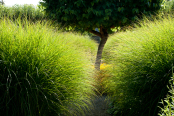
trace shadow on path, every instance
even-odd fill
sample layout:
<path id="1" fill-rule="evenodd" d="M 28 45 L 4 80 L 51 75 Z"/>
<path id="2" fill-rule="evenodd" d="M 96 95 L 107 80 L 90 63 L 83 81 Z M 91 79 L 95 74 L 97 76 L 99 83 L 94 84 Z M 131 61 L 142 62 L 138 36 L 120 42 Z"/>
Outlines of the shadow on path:
<path id="1" fill-rule="evenodd" d="M 108 114 L 107 111 L 109 104 L 109 100 L 106 96 L 102 95 L 100 96 L 96 96 L 92 102 L 93 104 L 94 105 L 88 107 L 94 107 L 89 111 L 84 113 L 86 114 L 84 116 L 112 116 Z M 82 116 L 84 115 L 79 114 L 76 116 Z"/>

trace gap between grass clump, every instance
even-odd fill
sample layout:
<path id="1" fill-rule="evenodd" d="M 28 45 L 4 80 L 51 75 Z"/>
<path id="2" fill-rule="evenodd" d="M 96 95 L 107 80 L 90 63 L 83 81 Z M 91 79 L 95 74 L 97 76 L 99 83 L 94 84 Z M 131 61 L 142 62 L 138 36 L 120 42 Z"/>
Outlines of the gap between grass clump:
<path id="1" fill-rule="evenodd" d="M 13 116 L 27 115 L 36 116 L 43 116 L 72 115 L 78 112 L 83 112 L 84 109 L 88 109 L 88 104 L 90 104 L 90 99 L 95 95 L 94 90 L 94 82 L 92 76 L 94 72 L 91 67 L 93 59 L 92 53 L 94 53 L 93 49 L 96 44 L 92 41 L 87 38 L 77 35 L 77 39 L 73 33 L 70 34 L 56 31 L 49 26 L 49 24 L 38 23 L 30 23 L 26 21 L 22 21 L 19 19 L 14 22 L 7 18 L 0 20 L 0 79 L 0 115 Z M 89 46 L 86 44 L 90 43 Z M 78 44 L 74 43 L 78 42 Z"/>
<path id="2" fill-rule="evenodd" d="M 113 76 L 109 78 L 106 83 L 105 86 L 109 95 L 110 95 L 112 99 L 112 103 L 109 112 L 114 115 L 141 116 L 153 116 L 157 115 L 160 109 L 158 108 L 160 100 L 164 98 L 167 94 L 168 90 L 166 86 L 167 85 L 172 73 L 171 70 L 171 65 L 173 62 L 174 44 L 173 40 L 174 36 L 174 21 L 171 15 L 162 18 L 158 17 L 152 21 L 146 19 L 140 22 L 139 26 L 129 31 L 120 33 L 113 35 L 109 41 L 108 41 L 104 51 L 105 51 L 104 56 L 107 63 L 111 64 L 113 67 L 111 74 Z"/>
<path id="3" fill-rule="evenodd" d="M 112 66 L 110 65 L 105 63 L 101 63 L 100 67 L 100 71 L 96 71 L 95 73 L 95 77 L 94 77 L 96 85 L 95 86 L 97 91 L 95 92 L 99 95 L 105 95 L 103 96 L 107 95 L 107 91 L 105 89 L 105 84 L 110 77 L 111 75 L 110 76 L 110 72 L 112 68 Z M 94 69 L 94 66 L 93 67 Z"/>
<path id="4" fill-rule="evenodd" d="M 161 109 L 159 113 L 157 114 L 160 116 L 170 116 L 174 115 L 174 108 L 173 110 L 174 106 L 174 103 L 173 105 L 174 99 L 174 87 L 173 89 L 174 85 L 174 82 L 173 77 L 174 79 L 173 72 L 173 68 L 174 68 L 172 65 L 172 76 L 170 80 L 169 79 L 169 84 L 171 85 L 167 86 L 169 90 L 167 95 L 166 95 L 165 99 L 161 101 L 162 107 L 158 107 Z"/>

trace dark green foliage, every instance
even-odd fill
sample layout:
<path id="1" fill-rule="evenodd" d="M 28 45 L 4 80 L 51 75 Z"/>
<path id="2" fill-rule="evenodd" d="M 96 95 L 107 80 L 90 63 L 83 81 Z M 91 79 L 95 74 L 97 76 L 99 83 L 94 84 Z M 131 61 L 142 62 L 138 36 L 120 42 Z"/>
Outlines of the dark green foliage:
<path id="1" fill-rule="evenodd" d="M 108 29 L 112 26 L 116 26 L 114 27 L 126 25 L 132 21 L 134 21 L 143 14 L 147 14 L 152 13 L 155 11 L 159 10 L 161 6 L 162 0 L 111 0 L 42 0 L 45 1 L 41 3 L 46 9 L 47 14 L 50 16 L 55 18 L 58 22 L 62 23 L 62 25 L 71 26 L 76 26 L 82 28 L 89 29 L 93 29 L 93 28 L 102 26 L 106 29 Z"/>

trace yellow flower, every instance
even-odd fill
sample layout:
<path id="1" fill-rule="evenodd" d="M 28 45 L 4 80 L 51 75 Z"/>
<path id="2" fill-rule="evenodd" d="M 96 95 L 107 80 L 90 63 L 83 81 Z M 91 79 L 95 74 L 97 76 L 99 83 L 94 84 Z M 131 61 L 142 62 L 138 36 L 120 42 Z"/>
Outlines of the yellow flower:
<path id="1" fill-rule="evenodd" d="M 101 63 L 100 68 L 100 70 L 103 70 L 109 68 L 107 67 L 111 67 L 112 66 L 105 63 Z M 93 64 L 92 68 L 94 69 L 95 67 Z"/>
<path id="2" fill-rule="evenodd" d="M 102 63 L 100 66 L 100 70 L 103 70 L 111 66 L 105 63 Z"/>

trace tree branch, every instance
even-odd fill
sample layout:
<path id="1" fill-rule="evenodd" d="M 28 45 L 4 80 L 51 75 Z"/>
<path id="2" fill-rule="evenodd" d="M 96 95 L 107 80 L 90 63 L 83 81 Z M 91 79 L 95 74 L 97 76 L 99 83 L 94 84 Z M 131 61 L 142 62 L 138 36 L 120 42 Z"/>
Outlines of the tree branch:
<path id="1" fill-rule="evenodd" d="M 92 30 L 88 31 L 100 37 L 101 39 L 101 33 L 94 30 Z"/>
<path id="2" fill-rule="evenodd" d="M 103 32 L 103 28 L 104 27 L 100 26 L 100 31 L 101 35 L 105 34 Z"/>
<path id="3" fill-rule="evenodd" d="M 107 29 L 104 29 L 101 25 L 100 30 L 100 32 L 101 36 L 108 36 L 108 34 Z M 101 37 L 101 38 L 102 38 L 103 37 Z"/>

